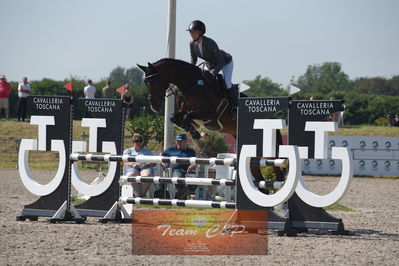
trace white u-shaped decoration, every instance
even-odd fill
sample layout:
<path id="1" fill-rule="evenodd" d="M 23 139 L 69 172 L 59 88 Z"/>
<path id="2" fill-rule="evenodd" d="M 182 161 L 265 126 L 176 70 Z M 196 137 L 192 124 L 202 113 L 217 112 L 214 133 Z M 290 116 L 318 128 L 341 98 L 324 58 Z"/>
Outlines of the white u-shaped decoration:
<path id="1" fill-rule="evenodd" d="M 112 183 L 117 169 L 117 162 L 109 162 L 108 167 L 108 172 L 103 181 L 99 183 L 92 185 L 87 184 L 81 177 L 77 166 L 78 162 L 74 161 L 72 168 L 72 176 L 71 174 L 72 185 L 81 193 L 90 197 L 99 195 L 106 191 Z M 102 144 L 102 151 L 107 152 L 111 154 L 117 154 L 115 142 L 111 142 L 103 141 Z M 73 141 L 72 152 L 83 152 L 87 151 L 85 150 L 86 142 L 84 141 Z"/>
<path id="2" fill-rule="evenodd" d="M 353 165 L 349 150 L 345 147 L 332 147 L 332 159 L 340 159 L 342 162 L 342 168 L 340 180 L 338 184 L 333 191 L 325 195 L 321 196 L 311 192 L 305 184 L 301 174 L 297 187 L 295 191 L 300 198 L 306 203 L 311 206 L 316 207 L 326 207 L 331 205 L 341 200 L 349 190 L 353 175 Z"/>
<path id="3" fill-rule="evenodd" d="M 301 172 L 299 154 L 297 146 L 285 145 L 279 145 L 279 157 L 284 158 L 288 158 L 289 162 L 289 171 L 283 187 L 273 194 L 267 195 L 259 191 L 259 189 L 254 185 L 250 167 L 251 157 L 256 157 L 256 145 L 243 145 L 240 152 L 239 169 L 239 176 L 241 185 L 247 197 L 255 204 L 262 207 L 272 207 L 278 205 L 287 201 L 293 194 L 297 185 Z"/>
<path id="4" fill-rule="evenodd" d="M 32 176 L 30 169 L 28 160 L 29 158 L 29 151 L 38 150 L 38 141 L 35 139 L 21 139 L 18 157 L 19 174 L 22 181 L 27 190 L 36 195 L 41 196 L 49 195 L 57 189 L 61 182 L 63 178 L 65 170 L 66 162 L 66 153 L 64 144 L 64 140 L 51 140 L 51 151 L 57 151 L 59 154 L 59 164 L 58 169 L 55 176 L 48 184 L 44 185 L 37 182 Z"/>

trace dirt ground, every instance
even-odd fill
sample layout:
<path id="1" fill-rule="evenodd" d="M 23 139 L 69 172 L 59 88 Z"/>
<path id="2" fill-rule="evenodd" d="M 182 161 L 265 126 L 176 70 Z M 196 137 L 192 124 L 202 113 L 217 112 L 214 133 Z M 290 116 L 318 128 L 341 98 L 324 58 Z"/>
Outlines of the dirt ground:
<path id="1" fill-rule="evenodd" d="M 45 218 L 41 218 L 36 222 L 19 222 L 15 220 L 25 205 L 33 202 L 37 197 L 29 193 L 20 181 L 18 170 L 0 170 L 0 265 L 19 265 L 23 264 L 58 265 L 150 265 L 154 264 L 181 265 L 211 264 L 216 265 L 249 265 L 272 264 L 295 265 L 323 264 L 354 265 L 399 265 L 399 207 L 399 179 L 354 178 L 350 191 L 340 203 L 356 211 L 329 211 L 334 215 L 343 219 L 345 226 L 355 235 L 347 236 L 338 236 L 305 234 L 294 237 L 281 237 L 269 235 L 269 255 L 260 256 L 131 256 L 131 226 L 127 224 L 101 224 L 91 217 L 86 224 L 49 224 Z M 308 177 L 305 182 L 317 192 L 327 192 L 338 182 L 336 177 Z M 35 176 L 49 175 L 48 171 L 34 171 Z"/>

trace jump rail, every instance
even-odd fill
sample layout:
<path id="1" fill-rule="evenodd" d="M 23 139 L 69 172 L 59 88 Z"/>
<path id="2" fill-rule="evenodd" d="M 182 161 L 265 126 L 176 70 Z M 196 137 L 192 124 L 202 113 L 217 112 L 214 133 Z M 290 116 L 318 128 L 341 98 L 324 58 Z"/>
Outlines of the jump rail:
<path id="1" fill-rule="evenodd" d="M 107 154 L 109 155 L 86 154 L 72 153 L 70 156 L 70 160 L 75 161 L 104 161 L 108 162 L 112 161 L 123 162 L 136 162 L 159 163 L 186 164 L 197 165 L 218 165 L 235 166 L 236 162 L 236 158 L 226 158 L 222 159 L 214 158 L 183 157 L 179 157 L 171 156 L 173 157 L 159 156 L 139 155 L 135 156 L 123 155 L 115 155 Z M 286 168 L 288 167 L 288 159 L 252 159 L 251 162 L 252 165 L 267 166 L 272 166 Z"/>
<path id="2" fill-rule="evenodd" d="M 144 176 L 146 177 L 140 176 L 121 176 L 119 183 L 122 185 L 130 183 L 128 182 L 142 183 L 146 183 L 163 184 L 167 183 L 172 184 L 197 185 L 208 186 L 216 185 L 217 186 L 229 186 L 233 187 L 236 186 L 236 181 L 229 179 L 221 179 L 201 178 L 197 178 L 189 177 L 185 178 L 181 177 L 162 177 L 158 176 L 150 177 Z M 259 181 L 254 181 L 255 186 L 260 188 L 275 189 L 279 189 L 283 186 L 283 182 Z"/>
<path id="3" fill-rule="evenodd" d="M 149 199 L 129 197 L 119 197 L 119 204 L 138 204 L 151 205 L 174 206 L 188 207 L 209 208 L 221 208 L 236 209 L 236 203 L 232 203 L 224 201 L 220 202 L 209 201 L 199 200 L 183 200 L 171 199 L 173 200 L 165 199 L 158 199 L 160 198 Z"/>

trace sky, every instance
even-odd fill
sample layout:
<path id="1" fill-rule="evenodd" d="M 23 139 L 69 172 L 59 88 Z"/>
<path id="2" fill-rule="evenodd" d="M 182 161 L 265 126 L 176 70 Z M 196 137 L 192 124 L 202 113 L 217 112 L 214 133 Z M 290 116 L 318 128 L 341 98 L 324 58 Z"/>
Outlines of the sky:
<path id="1" fill-rule="evenodd" d="M 207 25 L 207 36 L 215 40 L 221 48 L 233 56 L 234 63 L 233 82 L 238 83 L 244 80 L 251 80 L 260 75 L 286 87 L 292 79 L 304 74 L 308 66 L 328 62 L 339 62 L 350 79 L 380 76 L 388 78 L 399 74 L 399 0 L 244 0 L 204 0 L 200 1 L 186 0 L 177 0 L 176 45 L 176 58 L 190 62 L 189 43 L 191 39 L 186 29 L 192 20 L 200 19 Z M 166 57 L 167 15 L 168 0 L 115 0 L 111 1 L 99 0 L 2 0 L 0 20 L 0 74 L 5 74 L 8 80 L 19 81 L 25 75 L 31 80 L 46 78 L 63 80 L 73 75 L 84 79 L 91 78 L 96 82 L 108 76 L 112 69 L 118 66 L 128 68 Z"/>

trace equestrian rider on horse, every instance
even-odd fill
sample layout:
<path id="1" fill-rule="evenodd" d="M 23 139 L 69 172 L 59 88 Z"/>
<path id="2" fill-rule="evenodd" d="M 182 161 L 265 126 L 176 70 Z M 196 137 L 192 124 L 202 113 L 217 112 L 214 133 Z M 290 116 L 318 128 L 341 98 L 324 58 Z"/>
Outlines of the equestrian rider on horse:
<path id="1" fill-rule="evenodd" d="M 204 23 L 199 20 L 195 20 L 190 24 L 188 30 L 193 40 L 190 43 L 191 63 L 195 65 L 199 57 L 205 61 L 206 69 L 208 70 L 216 77 L 218 73 L 222 70 L 225 83 L 228 90 L 232 88 L 232 74 L 234 65 L 233 63 L 232 56 L 226 52 L 220 49 L 217 44 L 214 40 L 208 37 L 204 36 L 206 31 L 206 27 Z M 231 93 L 227 93 L 233 105 L 237 106 L 237 95 L 230 97 Z"/>

